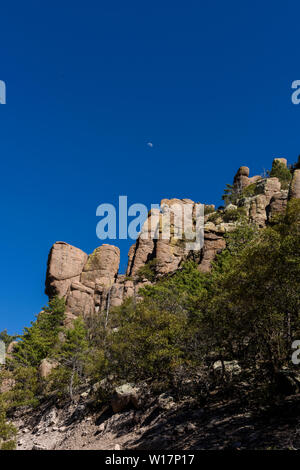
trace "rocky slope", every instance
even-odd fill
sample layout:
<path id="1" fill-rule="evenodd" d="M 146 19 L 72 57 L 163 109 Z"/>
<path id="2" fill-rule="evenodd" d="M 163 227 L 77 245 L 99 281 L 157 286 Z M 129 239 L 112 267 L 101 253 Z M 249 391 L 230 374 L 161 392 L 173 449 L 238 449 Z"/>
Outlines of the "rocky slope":
<path id="1" fill-rule="evenodd" d="M 97 412 L 90 410 L 88 401 L 84 394 L 76 404 L 61 406 L 48 402 L 36 410 L 20 410 L 14 420 L 14 424 L 18 427 L 18 450 L 135 450 L 186 450 L 259 449 L 275 450 L 284 449 L 300 450 L 300 408 L 299 395 L 288 396 L 277 405 L 255 408 L 247 406 L 239 399 L 224 400 L 218 398 L 204 406 L 200 406 L 190 398 L 176 402 L 171 396 L 162 395 L 156 398 L 149 397 L 141 409 L 130 408 L 115 414 L 111 408 L 105 406 Z"/>

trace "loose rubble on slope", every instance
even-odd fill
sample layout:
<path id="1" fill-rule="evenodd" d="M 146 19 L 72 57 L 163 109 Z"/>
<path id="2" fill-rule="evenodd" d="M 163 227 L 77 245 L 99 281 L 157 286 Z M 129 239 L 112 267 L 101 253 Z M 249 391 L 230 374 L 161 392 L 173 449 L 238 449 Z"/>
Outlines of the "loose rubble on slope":
<path id="1" fill-rule="evenodd" d="M 300 435 L 298 431 L 300 424 L 299 400 L 297 396 L 290 396 L 284 399 L 281 404 L 254 410 L 249 408 L 237 400 L 215 400 L 213 404 L 208 404 L 202 407 L 191 399 L 177 401 L 171 396 L 164 394 L 157 397 L 143 396 L 140 408 L 131 403 L 124 410 L 114 412 L 112 408 L 107 406 L 97 411 L 90 409 L 86 391 L 77 403 L 58 407 L 50 402 L 36 410 L 28 409 L 19 410 L 13 422 L 19 428 L 17 450 L 126 450 L 189 450 L 260 449 L 300 449 Z"/>

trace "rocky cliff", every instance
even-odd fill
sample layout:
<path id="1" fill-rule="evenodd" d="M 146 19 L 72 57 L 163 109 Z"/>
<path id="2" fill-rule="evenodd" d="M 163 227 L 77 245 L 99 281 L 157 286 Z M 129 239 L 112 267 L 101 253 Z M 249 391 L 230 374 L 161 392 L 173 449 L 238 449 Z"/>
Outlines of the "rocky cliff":
<path id="1" fill-rule="evenodd" d="M 81 250 L 64 242 L 56 242 L 49 252 L 46 282 L 46 293 L 50 298 L 56 295 L 66 299 L 66 325 L 71 324 L 74 318 L 81 314 L 85 316 L 104 313 L 111 307 L 120 305 L 126 298 L 137 294 L 140 287 L 150 282 L 141 269 L 155 259 L 154 272 L 155 279 L 178 269 L 186 259 L 192 259 L 198 263 L 200 272 L 208 272 L 217 254 L 225 248 L 226 244 L 223 234 L 234 229 L 236 225 L 235 212 L 240 211 L 253 223 L 260 227 L 266 226 L 274 215 L 283 211 L 289 198 L 300 198 L 300 169 L 294 169 L 291 183 L 283 189 L 278 177 L 249 176 L 249 167 L 241 166 L 235 175 L 233 184 L 234 204 L 229 204 L 224 208 L 215 209 L 213 205 L 205 205 L 204 228 L 204 246 L 198 251 L 188 251 L 186 240 L 179 240 L 174 237 L 176 230 L 176 222 L 171 218 L 170 239 L 154 238 L 150 232 L 160 231 L 162 213 L 169 210 L 174 205 L 192 204 L 195 208 L 195 203 L 188 199 L 165 199 L 161 201 L 161 210 L 151 210 L 135 244 L 129 250 L 126 275 L 119 274 L 120 251 L 116 246 L 105 244 L 95 249 L 89 256 Z M 286 167 L 288 162 L 283 158 L 274 160 L 273 164 L 278 161 Z M 145 238 L 145 234 L 151 235 Z"/>

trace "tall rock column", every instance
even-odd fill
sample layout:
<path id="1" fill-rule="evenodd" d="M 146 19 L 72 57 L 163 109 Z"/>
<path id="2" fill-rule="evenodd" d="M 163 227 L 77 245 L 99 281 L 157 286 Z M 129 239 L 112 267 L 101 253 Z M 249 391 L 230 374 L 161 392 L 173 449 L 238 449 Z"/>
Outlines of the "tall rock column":
<path id="1" fill-rule="evenodd" d="M 245 166 L 241 166 L 238 170 L 234 178 L 234 186 L 235 190 L 239 193 L 243 191 L 242 190 L 250 184 L 249 179 L 249 168 Z"/>
<path id="2" fill-rule="evenodd" d="M 296 169 L 293 174 L 293 175 L 290 187 L 289 198 L 295 198 L 299 199 L 300 197 L 300 169 Z"/>

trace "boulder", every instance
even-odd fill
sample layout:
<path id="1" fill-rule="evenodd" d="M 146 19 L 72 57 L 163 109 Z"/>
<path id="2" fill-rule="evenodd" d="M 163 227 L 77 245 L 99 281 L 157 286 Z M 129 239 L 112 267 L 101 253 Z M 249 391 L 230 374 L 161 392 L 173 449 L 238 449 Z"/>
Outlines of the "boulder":
<path id="1" fill-rule="evenodd" d="M 120 412 L 132 404 L 135 408 L 139 408 L 139 389 L 136 388 L 129 384 L 123 384 L 122 386 L 116 387 L 111 401 L 112 408 L 115 413 Z"/>
<path id="2" fill-rule="evenodd" d="M 237 208 L 237 206 L 233 204 L 229 204 L 225 207 L 224 211 L 225 209 L 225 212 L 233 210 L 236 210 Z"/>
<path id="3" fill-rule="evenodd" d="M 267 214 L 266 209 L 268 205 L 269 201 L 269 197 L 268 199 L 264 194 L 260 194 L 251 199 L 250 205 L 249 216 L 250 221 L 254 223 L 258 226 L 260 227 L 264 227 L 266 223 L 267 219 Z"/>
<path id="4" fill-rule="evenodd" d="M 217 254 L 221 252 L 226 246 L 226 242 L 222 235 L 216 232 L 216 228 L 210 227 L 209 231 L 205 227 L 204 240 L 204 246 L 202 250 L 202 255 L 200 263 L 199 268 L 201 272 L 208 272 L 211 270 L 212 264 Z"/>
<path id="5" fill-rule="evenodd" d="M 279 192 L 274 194 L 271 199 L 269 206 L 267 207 L 268 219 L 269 221 L 275 215 L 284 212 L 287 206 L 288 198 L 288 191 L 286 190 L 282 190 Z"/>
<path id="6" fill-rule="evenodd" d="M 12 355 L 15 350 L 18 343 L 18 341 L 13 341 L 7 346 L 6 353 L 6 358 L 11 358 Z"/>
<path id="7" fill-rule="evenodd" d="M 167 393 L 162 393 L 164 394 L 159 395 L 158 400 L 158 404 L 160 408 L 164 410 L 168 410 L 172 409 L 176 405 L 173 397 Z"/>
<path id="8" fill-rule="evenodd" d="M 50 298 L 56 295 L 63 298 L 67 293 L 73 280 L 79 280 L 80 275 L 87 260 L 87 254 L 81 250 L 64 242 L 56 242 L 51 249 L 48 258 L 46 281 L 46 293 Z"/>
<path id="9" fill-rule="evenodd" d="M 264 195 L 270 200 L 273 195 L 281 190 L 281 184 L 278 178 L 276 177 L 271 177 L 269 178 L 263 178 L 257 182 L 256 187 L 256 194 L 262 194 Z"/>
<path id="10" fill-rule="evenodd" d="M 171 272 L 177 269 L 185 256 L 184 248 L 180 242 L 180 240 L 158 240 L 156 246 L 156 257 L 157 261 L 156 270 L 158 274 L 163 275 Z"/>
<path id="11" fill-rule="evenodd" d="M 285 158 L 274 158 L 273 163 L 273 164 L 278 161 L 279 162 L 285 166 L 286 168 L 287 166 L 287 159 Z"/>
<path id="12" fill-rule="evenodd" d="M 121 305 L 123 301 L 124 297 L 124 291 L 125 287 L 124 284 L 124 280 L 120 279 L 117 279 L 117 282 L 111 287 L 110 298 L 110 303 L 111 307 L 116 307 Z"/>
<path id="13" fill-rule="evenodd" d="M 275 213 L 281 209 L 279 208 L 284 206 L 285 193 L 281 189 L 280 181 L 275 177 L 270 178 L 261 178 L 256 182 L 255 195 L 251 197 L 244 197 L 239 200 L 239 206 L 244 208 L 250 221 L 254 223 L 261 228 L 265 226 L 271 212 Z M 272 200 L 272 207 L 269 206 Z"/>
<path id="14" fill-rule="evenodd" d="M 95 249 L 93 253 L 89 256 L 83 268 L 83 271 L 81 275 L 81 283 L 86 285 L 91 282 L 102 284 L 107 286 L 111 286 L 114 282 L 118 272 L 120 260 L 120 251 L 118 247 L 112 245 L 104 244 L 103 245 Z"/>
<path id="15" fill-rule="evenodd" d="M 254 184 L 258 182 L 258 181 L 262 179 L 263 178 L 259 175 L 255 175 L 255 176 L 249 178 L 249 185 L 252 184 Z"/>
<path id="16" fill-rule="evenodd" d="M 237 192 L 242 192 L 244 188 L 248 186 L 250 184 L 249 179 L 249 168 L 245 166 L 241 166 L 238 170 L 234 178 L 234 187 Z"/>
<path id="17" fill-rule="evenodd" d="M 227 373 L 231 375 L 238 375 L 240 374 L 242 370 L 237 360 L 234 360 L 230 361 L 224 361 L 225 374 L 226 373 Z M 222 362 L 219 360 L 213 363 L 213 369 L 217 374 L 222 373 L 223 369 L 222 366 Z"/>
<path id="18" fill-rule="evenodd" d="M 53 369 L 55 369 L 59 365 L 57 361 L 47 358 L 46 358 L 42 360 L 41 363 L 39 367 L 39 373 L 42 379 L 43 377 L 44 379 L 48 377 Z"/>
<path id="19" fill-rule="evenodd" d="M 210 213 L 211 213 L 215 211 L 215 205 L 213 204 L 205 204 L 205 213 L 206 211 Z"/>
<path id="20" fill-rule="evenodd" d="M 94 312 L 94 303 L 93 292 L 85 291 L 82 289 L 73 288 L 74 284 L 72 284 L 71 290 L 67 297 L 66 304 L 66 313 L 70 313 L 76 317 L 81 315 L 85 317 L 91 316 Z"/>

